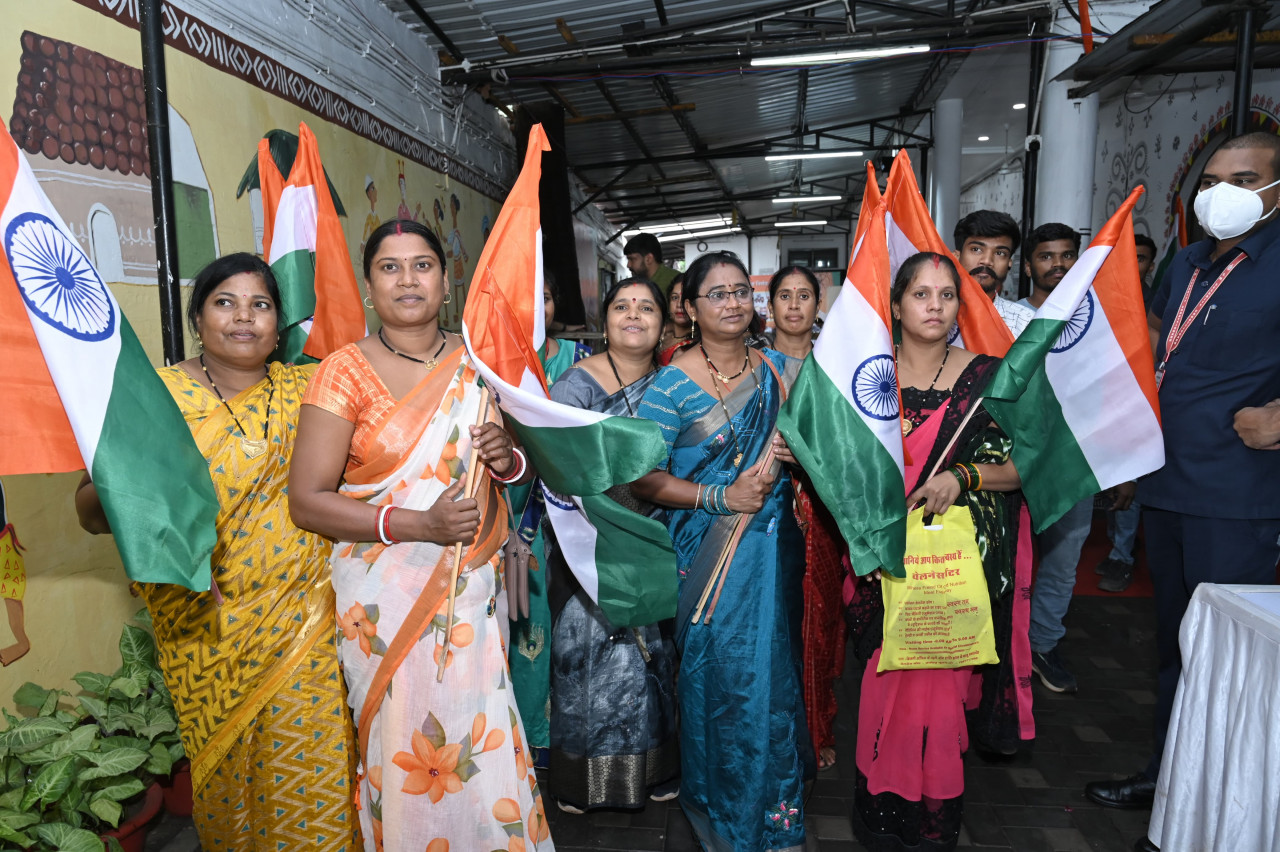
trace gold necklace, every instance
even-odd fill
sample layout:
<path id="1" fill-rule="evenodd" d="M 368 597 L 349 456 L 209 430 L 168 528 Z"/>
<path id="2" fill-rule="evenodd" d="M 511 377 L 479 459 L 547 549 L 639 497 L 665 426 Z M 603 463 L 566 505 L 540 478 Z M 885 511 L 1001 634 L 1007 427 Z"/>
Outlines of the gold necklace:
<path id="1" fill-rule="evenodd" d="M 241 432 L 240 442 L 242 450 L 248 459 L 255 459 L 264 454 L 267 448 L 267 441 L 270 403 L 274 393 L 274 383 L 270 380 L 269 369 L 266 377 L 270 387 L 266 405 L 268 416 L 264 420 L 262 439 L 253 439 L 248 437 L 248 433 L 238 419 L 209 373 L 205 362 L 203 353 L 200 354 L 199 361 L 207 380 Z"/>
<path id="2" fill-rule="evenodd" d="M 716 385 L 714 377 L 720 375 L 714 368 L 703 349 L 704 358 L 707 363 L 709 374 L 713 374 L 712 387 L 724 415 L 732 437 L 736 454 L 733 462 L 734 468 L 739 467 L 744 455 L 741 449 L 736 431 L 732 423 L 732 419 L 719 389 Z M 759 398 L 760 384 L 753 370 L 751 374 L 756 386 L 758 407 L 762 404 Z M 748 348 L 747 357 L 748 367 L 750 360 L 750 353 Z M 741 375 L 743 371 L 740 371 L 734 378 Z M 719 376 L 723 380 L 724 376 Z"/>
<path id="3" fill-rule="evenodd" d="M 750 367 L 750 347 L 744 346 L 744 361 L 742 369 L 732 376 L 727 376 L 718 370 L 709 357 L 703 344 L 699 343 L 699 347 L 710 372 L 723 383 L 727 388 L 730 382 L 741 376 Z"/>

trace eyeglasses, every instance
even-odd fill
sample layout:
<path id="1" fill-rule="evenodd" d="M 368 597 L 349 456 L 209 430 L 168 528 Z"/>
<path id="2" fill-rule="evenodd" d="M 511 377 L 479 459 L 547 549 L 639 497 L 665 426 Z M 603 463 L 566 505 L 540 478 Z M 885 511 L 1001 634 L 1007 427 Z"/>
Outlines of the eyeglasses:
<path id="1" fill-rule="evenodd" d="M 728 290 L 722 289 L 698 296 L 698 298 L 705 298 L 708 302 L 714 306 L 723 305 L 727 299 L 731 298 L 740 303 L 750 302 L 752 299 L 752 292 L 750 288 L 744 287 L 740 287 L 732 290 Z"/>

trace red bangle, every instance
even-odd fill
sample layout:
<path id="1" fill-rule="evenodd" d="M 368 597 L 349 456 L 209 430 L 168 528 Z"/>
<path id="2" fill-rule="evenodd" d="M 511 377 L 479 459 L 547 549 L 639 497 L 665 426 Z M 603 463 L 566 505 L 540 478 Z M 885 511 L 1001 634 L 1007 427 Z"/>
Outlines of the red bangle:
<path id="1" fill-rule="evenodd" d="M 390 533 L 389 520 L 391 513 L 397 508 L 391 505 L 385 505 L 379 508 L 376 523 L 376 532 L 380 542 L 384 545 L 389 546 L 395 544 L 401 543 L 400 540 L 393 538 Z"/>
<path id="2" fill-rule="evenodd" d="M 509 484 L 517 481 L 524 475 L 527 465 L 527 460 L 522 450 L 518 448 L 513 448 L 513 458 L 516 462 L 514 472 L 505 477 L 499 476 L 491 469 L 489 469 L 489 475 L 496 481 L 503 484 Z"/>

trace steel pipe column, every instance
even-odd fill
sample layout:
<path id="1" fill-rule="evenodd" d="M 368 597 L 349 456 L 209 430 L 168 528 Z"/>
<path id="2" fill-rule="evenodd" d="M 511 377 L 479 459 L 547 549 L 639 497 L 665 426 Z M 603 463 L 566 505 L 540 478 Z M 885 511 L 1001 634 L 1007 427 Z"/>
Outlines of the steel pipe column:
<path id="1" fill-rule="evenodd" d="M 1042 140 L 1038 160 L 1038 171 L 1034 221 L 1023 225 L 1028 229 L 1050 222 L 1060 222 L 1084 234 L 1086 244 L 1093 230 L 1092 210 L 1096 147 L 1098 132 L 1098 93 L 1074 100 L 1068 97 L 1069 82 L 1053 80 L 1082 56 L 1082 46 L 1070 41 L 1058 40 L 1048 46 L 1044 72 L 1047 78 L 1041 106 L 1040 133 Z M 1060 16 L 1066 17 L 1066 11 L 1059 11 Z"/>
<path id="2" fill-rule="evenodd" d="M 950 246 L 952 232 L 959 218 L 959 208 L 961 188 L 961 153 L 963 137 L 963 101 L 959 99 L 945 99 L 938 101 L 934 108 L 932 125 L 934 153 L 930 160 L 930 184 L 932 189 L 930 207 L 936 225 L 944 241 Z"/>

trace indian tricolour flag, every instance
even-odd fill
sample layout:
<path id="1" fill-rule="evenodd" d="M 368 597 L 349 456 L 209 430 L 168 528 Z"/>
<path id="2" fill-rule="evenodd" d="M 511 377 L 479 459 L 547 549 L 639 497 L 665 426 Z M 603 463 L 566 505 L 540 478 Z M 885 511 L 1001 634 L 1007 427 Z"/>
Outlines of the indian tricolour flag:
<path id="1" fill-rule="evenodd" d="M 1140 186 L 1129 196 L 1045 301 L 1009 351 L 985 393 L 984 405 L 1013 441 L 1013 457 L 1037 532 L 1046 528 L 1082 499 L 1160 468 L 1165 462 L 1153 363 L 1138 274 L 1131 211 L 1142 191 Z"/>
<path id="2" fill-rule="evenodd" d="M 832 307 L 810 357 L 805 361 L 778 418 L 778 427 L 825 505 L 830 509 L 850 549 L 851 563 L 859 575 L 880 568 L 901 576 L 905 543 L 905 503 L 904 458 L 889 300 L 891 280 L 885 230 L 886 199 L 871 208 L 865 195 L 858 227 L 867 226 L 855 249 L 840 295 Z"/>
<path id="3" fill-rule="evenodd" d="M 895 276 L 902 263 L 910 256 L 921 251 L 930 251 L 954 258 L 954 254 L 938 232 L 921 194 L 907 153 L 904 148 L 896 155 L 888 178 L 884 195 L 887 207 L 886 237 L 889 248 L 891 276 Z M 951 332 L 950 342 L 971 351 L 999 357 L 1004 355 L 1014 338 L 996 310 L 992 301 L 958 261 L 961 284 L 960 289 L 961 303 L 956 325 Z"/>
<path id="4" fill-rule="evenodd" d="M 463 315 L 463 335 L 470 357 L 519 437 L 538 474 L 558 546 L 578 581 L 615 626 L 639 626 L 674 617 L 676 594 L 675 554 L 664 524 L 621 506 L 603 493 L 614 485 L 630 482 L 652 471 L 667 453 L 658 425 L 650 421 L 606 415 L 556 403 L 548 397 L 545 379 L 537 353 L 544 340 L 542 289 L 542 244 L 538 190 L 542 152 L 550 149 L 541 124 L 531 130 L 524 166 L 504 204 L 472 278 Z"/>
<path id="5" fill-rule="evenodd" d="M 270 153 L 269 141 L 265 138 L 259 141 L 258 162 L 264 217 L 271 226 L 264 228 L 264 251 L 278 283 L 281 296 L 281 340 L 274 357 L 286 363 L 320 360 L 345 345 L 366 336 L 367 331 L 361 299 L 343 230 L 327 184 L 315 137 L 304 122 L 300 124 L 298 150 L 286 183 Z"/>
<path id="6" fill-rule="evenodd" d="M 45 473 L 85 469 L 91 474 L 129 576 L 136 581 L 179 584 L 200 592 L 210 589 L 210 559 L 216 540 L 215 521 L 218 505 L 207 467 L 177 406 L 156 373 L 114 297 L 46 197 L 8 134 L 0 142 L 0 229 L 6 261 L 0 265 L 0 355 L 9 385 L 9 400 L 0 423 L 0 474 Z"/>

